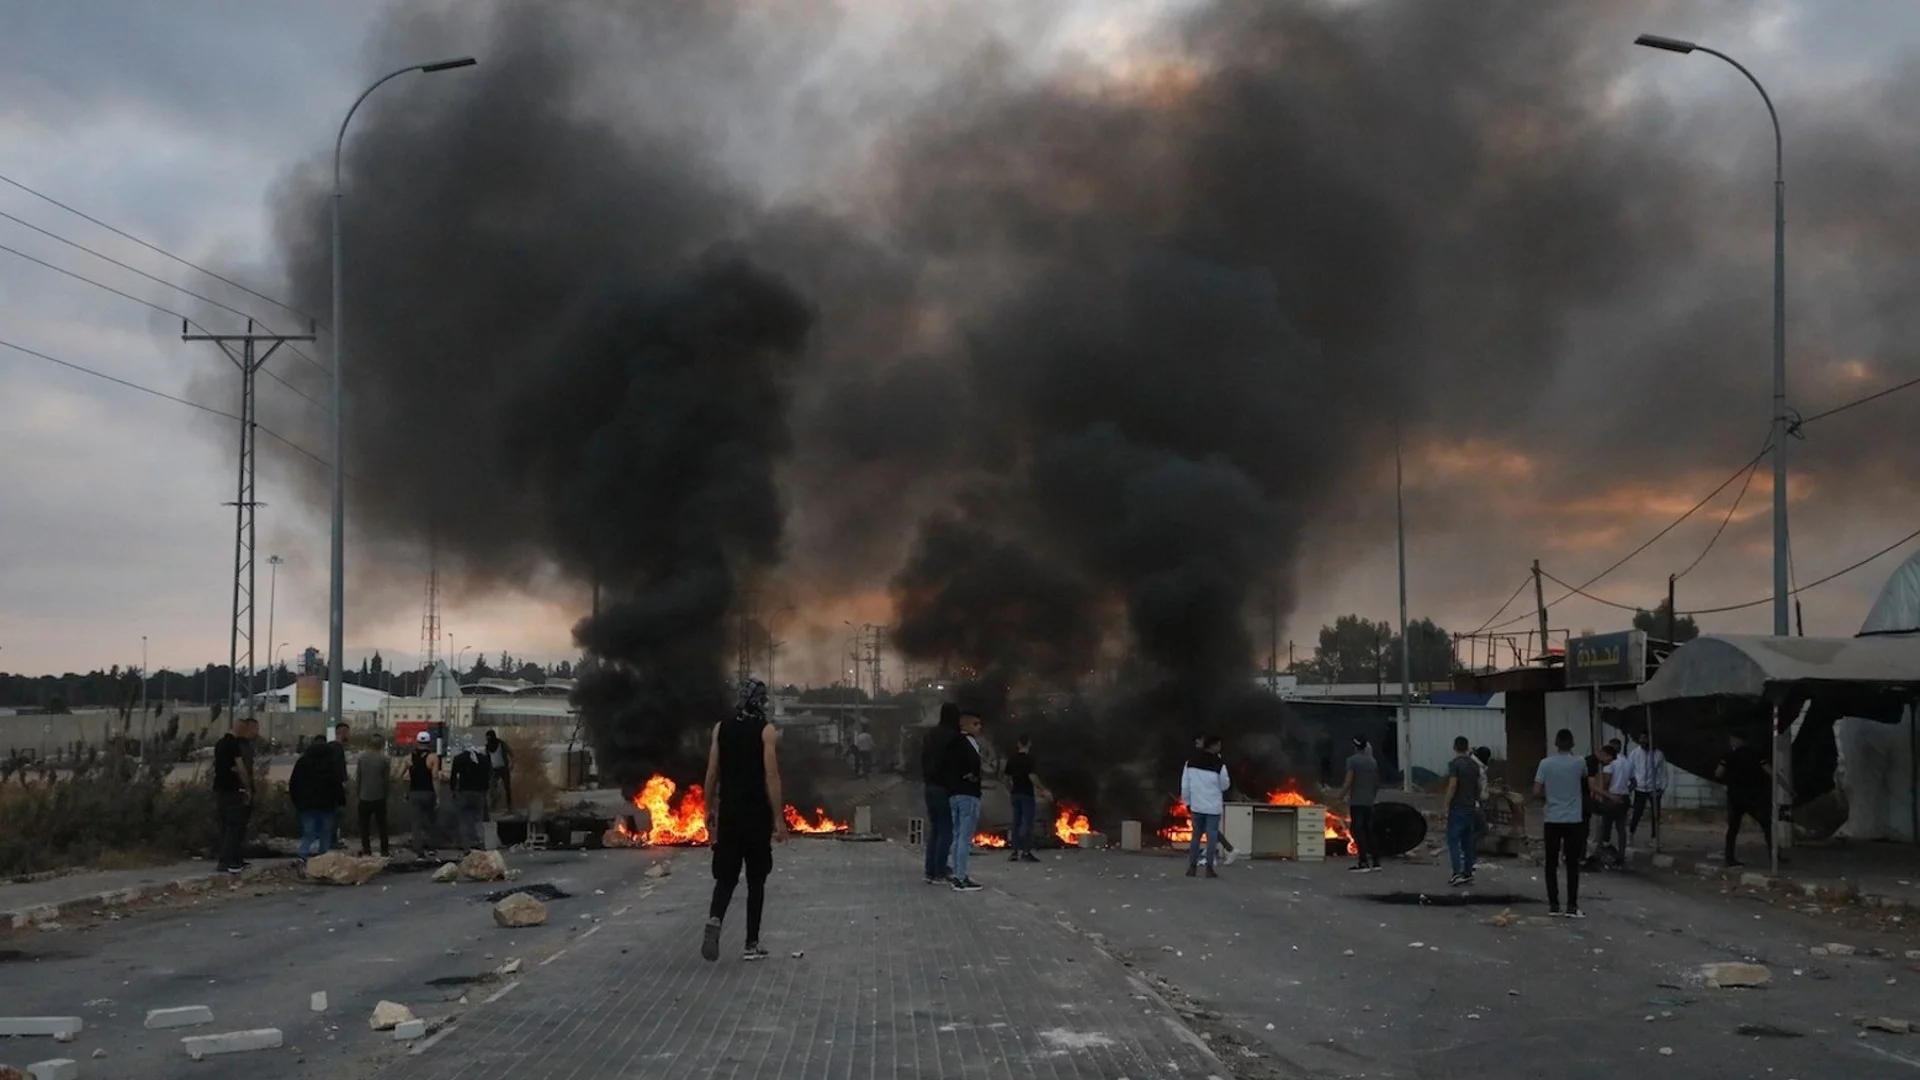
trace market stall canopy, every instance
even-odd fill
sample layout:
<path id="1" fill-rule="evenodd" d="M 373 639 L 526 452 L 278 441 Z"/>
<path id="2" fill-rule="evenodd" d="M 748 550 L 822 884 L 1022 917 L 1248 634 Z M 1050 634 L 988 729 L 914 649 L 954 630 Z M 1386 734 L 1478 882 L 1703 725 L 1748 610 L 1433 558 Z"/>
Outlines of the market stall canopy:
<path id="1" fill-rule="evenodd" d="M 1920 636 L 1879 635 L 1854 638 L 1805 638 L 1746 635 L 1710 635 L 1697 638 L 1676 649 L 1649 681 L 1637 688 L 1638 704 L 1645 705 L 1685 699 L 1726 698 L 1802 700 L 1811 697 L 1821 704 L 1848 714 L 1897 721 L 1901 705 L 1920 696 Z"/>

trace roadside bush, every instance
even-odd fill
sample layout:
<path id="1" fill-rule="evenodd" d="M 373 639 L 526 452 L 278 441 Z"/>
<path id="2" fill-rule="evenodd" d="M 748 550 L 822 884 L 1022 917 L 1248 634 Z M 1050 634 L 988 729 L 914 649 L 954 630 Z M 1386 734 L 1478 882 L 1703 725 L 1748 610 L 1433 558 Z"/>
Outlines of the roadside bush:
<path id="1" fill-rule="evenodd" d="M 501 738 L 511 750 L 511 782 L 515 809 L 523 811 L 535 800 L 539 800 L 549 812 L 557 807 L 556 789 L 548 772 L 547 740 L 537 732 L 506 728 L 502 730 Z"/>
<path id="2" fill-rule="evenodd" d="M 146 767 L 123 779 L 112 769 L 65 777 L 50 783 L 0 789 L 0 875 L 13 876 L 97 862 L 111 853 L 159 860 L 178 858 L 207 849 L 213 826 L 213 799 L 205 783 L 187 785 L 169 784 L 165 767 Z"/>

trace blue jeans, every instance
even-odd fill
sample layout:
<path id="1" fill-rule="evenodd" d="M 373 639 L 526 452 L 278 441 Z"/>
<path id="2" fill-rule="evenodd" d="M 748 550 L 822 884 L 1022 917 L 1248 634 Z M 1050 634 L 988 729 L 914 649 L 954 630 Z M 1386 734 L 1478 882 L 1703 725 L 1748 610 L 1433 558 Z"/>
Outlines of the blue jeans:
<path id="1" fill-rule="evenodd" d="M 1214 866 L 1218 861 L 1221 822 L 1221 815 L 1190 813 L 1192 832 L 1189 850 L 1189 866 L 1194 867 L 1199 865 L 1202 837 L 1206 837 L 1206 850 L 1205 857 L 1209 867 Z"/>
<path id="2" fill-rule="evenodd" d="M 1036 804 L 1035 796 L 1031 794 L 1014 793 L 1011 798 L 1013 820 L 1010 838 L 1010 846 L 1015 854 L 1032 851 L 1033 831 L 1035 822 Z"/>
<path id="3" fill-rule="evenodd" d="M 963 881 L 968 879 L 968 866 L 972 842 L 979 818 L 981 802 L 979 796 L 965 795 L 952 795 L 949 799 L 952 822 L 951 862 L 952 878 Z"/>
<path id="4" fill-rule="evenodd" d="M 303 858 L 327 852 L 331 847 L 337 813 L 333 811 L 301 811 L 299 815 L 301 826 L 301 837 L 297 851 L 298 858 Z"/>
<path id="5" fill-rule="evenodd" d="M 1449 810 L 1446 826 L 1446 840 L 1452 869 L 1455 874 L 1471 874 L 1475 866 L 1475 836 L 1477 824 L 1477 814 L 1474 809 L 1456 809 Z"/>
<path id="6" fill-rule="evenodd" d="M 926 830 L 924 838 L 925 852 L 925 876 L 930 879 L 939 879 L 951 876 L 948 862 L 953 839 L 950 798 L 946 789 L 929 784 L 925 786 Z"/>

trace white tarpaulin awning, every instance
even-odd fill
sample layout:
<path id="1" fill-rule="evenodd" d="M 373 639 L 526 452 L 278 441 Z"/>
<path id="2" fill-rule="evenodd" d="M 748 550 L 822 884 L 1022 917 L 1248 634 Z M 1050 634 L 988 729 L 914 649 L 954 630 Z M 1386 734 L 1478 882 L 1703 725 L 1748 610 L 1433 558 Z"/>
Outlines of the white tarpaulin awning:
<path id="1" fill-rule="evenodd" d="M 1644 704 L 1690 698 L 1729 697 L 1761 698 L 1772 688 L 1824 684 L 1830 687 L 1879 688 L 1912 687 L 1920 694 L 1920 636 L 1875 636 L 1852 638 L 1803 638 L 1748 635 L 1709 635 L 1685 643 L 1666 659 L 1653 677 L 1637 689 L 1637 699 Z"/>

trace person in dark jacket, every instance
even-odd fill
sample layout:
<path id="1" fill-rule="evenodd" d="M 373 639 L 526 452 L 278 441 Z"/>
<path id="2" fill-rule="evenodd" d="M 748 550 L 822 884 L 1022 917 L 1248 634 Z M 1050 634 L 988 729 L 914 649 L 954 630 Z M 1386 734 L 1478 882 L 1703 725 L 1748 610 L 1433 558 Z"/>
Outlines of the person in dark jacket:
<path id="1" fill-rule="evenodd" d="M 330 848 L 342 791 L 336 776 L 334 752 L 330 744 L 323 740 L 316 740 L 305 748 L 295 765 L 289 780 L 288 791 L 301 823 L 301 836 L 296 857 L 303 863 L 311 855 L 324 853 Z"/>
<path id="2" fill-rule="evenodd" d="M 981 717 L 970 711 L 962 710 L 959 721 L 959 734 L 947 742 L 946 765 L 941 774 L 948 792 L 951 816 L 951 887 L 957 891 L 976 891 L 983 888 L 969 877 L 969 861 L 974 833 L 979 820 L 982 786 L 983 752 L 978 740 L 983 724 Z"/>
<path id="3" fill-rule="evenodd" d="M 480 850 L 484 845 L 483 826 L 487 795 L 491 781 L 489 760 L 470 737 L 461 737 L 458 751 L 451 764 L 449 785 L 461 826 L 462 840 L 470 850 Z"/>
<path id="4" fill-rule="evenodd" d="M 953 837 L 950 797 L 945 778 L 948 751 L 953 740 L 959 737 L 960 711 L 956 702 L 942 702 L 938 724 L 928 731 L 923 741 L 921 763 L 926 812 L 924 872 L 926 883 L 931 885 L 947 881 L 953 876 L 948 860 Z"/>
<path id="5" fill-rule="evenodd" d="M 351 779 L 351 769 L 349 763 L 347 749 L 351 735 L 350 724 L 342 722 L 335 725 L 333 730 L 334 740 L 328 744 L 333 762 L 336 768 L 340 794 L 335 812 L 334 829 L 328 839 L 330 850 L 345 849 L 338 831 L 345 817 L 344 811 L 348 803 L 348 791 Z"/>

